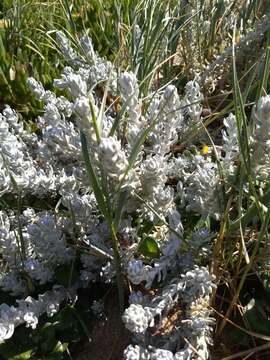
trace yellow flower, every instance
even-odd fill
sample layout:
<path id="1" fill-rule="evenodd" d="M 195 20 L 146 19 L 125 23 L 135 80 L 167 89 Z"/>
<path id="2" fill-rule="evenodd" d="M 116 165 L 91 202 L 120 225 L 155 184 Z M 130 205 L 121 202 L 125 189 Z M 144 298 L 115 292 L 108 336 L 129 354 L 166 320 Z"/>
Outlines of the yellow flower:
<path id="1" fill-rule="evenodd" d="M 209 153 L 209 149 L 208 145 L 204 144 L 205 145 L 202 145 L 201 149 L 200 153 L 201 151 L 201 155 L 207 155 Z"/>

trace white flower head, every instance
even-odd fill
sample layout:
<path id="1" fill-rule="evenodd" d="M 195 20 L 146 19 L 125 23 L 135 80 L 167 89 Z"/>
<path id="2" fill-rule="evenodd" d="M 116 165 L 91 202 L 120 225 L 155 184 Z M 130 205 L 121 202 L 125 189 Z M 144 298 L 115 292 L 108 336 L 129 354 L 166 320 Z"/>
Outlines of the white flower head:
<path id="1" fill-rule="evenodd" d="M 270 127 L 270 95 L 267 95 L 260 98 L 256 107 L 255 114 L 256 118 L 260 125 L 264 125 L 265 126 Z"/>
<path id="2" fill-rule="evenodd" d="M 155 349 L 151 354 L 150 360 L 174 360 L 174 355 L 171 351 L 167 350 L 159 349 Z"/>
<path id="3" fill-rule="evenodd" d="M 121 179 L 127 169 L 128 163 L 126 156 L 124 152 L 121 148 L 121 144 L 120 141 L 113 137 L 106 138 L 102 138 L 99 147 L 99 158 L 102 165 L 104 169 L 107 173 L 109 177 L 119 180 Z"/>
<path id="4" fill-rule="evenodd" d="M 124 351 L 124 359 L 127 360 L 150 360 L 150 353 L 145 349 L 138 345 L 132 346 L 133 345 L 129 345 Z"/>
<path id="5" fill-rule="evenodd" d="M 137 333 L 144 333 L 147 329 L 149 325 L 153 320 L 153 317 L 150 311 L 147 311 L 147 309 L 144 309 L 141 305 L 131 304 L 125 311 L 122 317 L 122 319 L 125 324 L 126 328 L 132 332 Z"/>

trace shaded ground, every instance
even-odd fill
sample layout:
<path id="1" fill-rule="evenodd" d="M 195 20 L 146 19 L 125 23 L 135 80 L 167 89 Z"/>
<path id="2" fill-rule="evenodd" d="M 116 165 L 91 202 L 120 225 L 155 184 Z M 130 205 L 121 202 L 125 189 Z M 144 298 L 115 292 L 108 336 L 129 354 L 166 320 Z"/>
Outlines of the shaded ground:
<path id="1" fill-rule="evenodd" d="M 91 342 L 88 343 L 84 342 L 77 345 L 73 352 L 72 357 L 77 360 L 121 360 L 124 349 L 131 343 L 131 338 L 130 333 L 126 330 L 120 317 L 118 299 L 116 292 L 110 292 L 105 301 L 105 311 L 106 319 L 97 320 L 91 332 Z"/>

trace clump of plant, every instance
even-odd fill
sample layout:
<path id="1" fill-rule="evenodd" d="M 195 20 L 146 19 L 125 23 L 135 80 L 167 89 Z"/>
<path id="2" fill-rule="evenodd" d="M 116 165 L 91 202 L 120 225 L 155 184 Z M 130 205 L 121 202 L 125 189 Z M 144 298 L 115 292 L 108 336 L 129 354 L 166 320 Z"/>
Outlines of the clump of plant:
<path id="1" fill-rule="evenodd" d="M 88 36 L 81 37 L 79 46 L 81 53 L 75 51 L 63 33 L 58 32 L 57 41 L 68 63 L 59 79 L 54 81 L 58 96 L 33 78 L 29 78 L 28 86 L 44 107 L 43 113 L 36 119 L 36 129 L 33 133 L 20 122 L 16 113 L 7 105 L 0 117 L 0 185 L 2 210 L 0 215 L 1 273 L 1 295 L 6 297 L 0 307 L 0 352 L 10 351 L 13 337 L 24 327 L 35 330 L 30 337 L 33 345 L 25 356 L 61 356 L 68 351 L 68 343 L 79 339 L 62 338 L 58 342 L 56 334 L 61 333 L 61 325 L 71 313 L 76 314 L 76 327 L 81 327 L 88 334 L 87 327 L 75 308 L 83 290 L 97 284 L 101 287 L 105 284 L 117 288 L 119 313 L 125 326 L 132 334 L 132 343 L 123 352 L 124 359 L 208 359 L 214 321 L 210 311 L 210 301 L 219 272 L 218 265 L 221 234 L 230 214 L 233 190 L 237 193 L 240 210 L 246 189 L 252 189 L 256 202 L 250 202 L 245 213 L 229 227 L 229 231 L 249 223 L 255 206 L 261 207 L 253 180 L 257 176 L 261 186 L 267 177 L 267 156 L 263 154 L 268 145 L 269 98 L 262 96 L 254 111 L 254 128 L 248 125 L 244 114 L 238 80 L 234 70 L 235 113 L 224 117 L 224 128 L 220 134 L 222 147 L 217 146 L 205 127 L 202 115 L 203 94 L 196 80 L 188 81 L 180 97 L 174 84 L 158 88 L 150 81 L 147 91 L 137 79 L 136 71 L 123 71 L 97 55 Z M 204 128 L 195 140 L 187 139 L 184 148 L 179 148 L 179 138 L 183 139 L 190 130 Z M 93 316 L 102 315 L 103 308 L 99 298 L 90 306 Z M 41 343 L 48 332 L 53 340 L 46 348 Z M 244 256 L 256 253 L 256 248 L 245 249 L 242 242 Z M 263 230 L 268 224 L 269 216 L 262 215 Z M 243 142 L 242 138 L 249 133 L 253 135 L 252 141 Z M 236 183 L 239 176 L 242 185 L 238 196 Z M 267 197 L 268 190 L 262 185 L 259 190 Z M 207 145 L 201 150 L 199 145 L 207 141 L 212 150 Z M 213 270 L 209 269 L 213 259 Z"/>
<path id="2" fill-rule="evenodd" d="M 7 106 L 1 116 L 1 190 L 4 208 L 1 213 L 1 252 L 3 268 L 0 288 L 14 300 L 1 304 L 1 341 L 7 340 L 12 337 L 17 327 L 24 326 L 35 329 L 42 315 L 52 316 L 66 304 L 76 301 L 76 292 L 93 282 L 117 283 L 119 295 L 119 310 L 128 329 L 136 334 L 136 346 L 125 350 L 126 358 L 139 349 L 153 357 L 160 352 L 194 353 L 183 339 L 188 338 L 199 351 L 208 354 L 209 324 L 208 300 L 214 286 L 212 277 L 203 263 L 196 263 L 201 243 L 205 243 L 205 253 L 213 236 L 203 224 L 191 235 L 192 252 L 185 237 L 180 213 L 189 206 L 204 214 L 206 205 L 187 194 L 183 195 L 184 187 L 179 184 L 189 183 L 189 174 L 196 158 L 201 167 L 213 166 L 209 159 L 190 153 L 185 160 L 188 168 L 181 174 L 172 169 L 182 169 L 172 152 L 179 135 L 190 124 L 199 121 L 200 107 L 192 104 L 192 95 L 202 97 L 195 81 L 187 85 L 186 96 L 180 99 L 174 86 L 170 86 L 145 100 L 141 98 L 135 74 L 129 72 L 117 73 L 112 64 L 102 59 L 94 52 L 91 41 L 88 37 L 82 37 L 81 43 L 87 62 L 74 51 L 63 34 L 59 32 L 58 41 L 70 66 L 65 68 L 62 77 L 54 82 L 55 86 L 69 92 L 68 98 L 46 91 L 40 83 L 30 77 L 29 85 L 38 100 L 44 102 L 44 112 L 36 121 L 37 131 L 32 133 L 25 129 L 14 111 Z M 172 328 L 172 342 L 162 330 L 163 322 L 174 310 L 182 314 Z M 124 311 L 125 295 L 130 288 L 130 306 Z M 42 204 L 49 203 L 47 208 L 36 209 L 35 204 Z M 179 186 L 169 184 L 175 172 L 174 180 Z M 193 186 L 200 187 L 200 177 Z M 109 95 L 113 101 L 108 104 Z M 195 325 L 197 333 L 192 330 Z"/>

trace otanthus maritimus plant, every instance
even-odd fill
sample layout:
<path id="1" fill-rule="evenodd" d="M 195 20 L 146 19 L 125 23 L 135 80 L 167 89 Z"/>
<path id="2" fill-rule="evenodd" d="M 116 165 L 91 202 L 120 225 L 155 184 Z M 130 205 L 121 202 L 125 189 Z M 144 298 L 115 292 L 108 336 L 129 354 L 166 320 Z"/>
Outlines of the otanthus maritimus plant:
<path id="1" fill-rule="evenodd" d="M 69 64 L 54 84 L 61 96 L 47 90 L 33 78 L 29 78 L 29 86 L 39 101 L 44 104 L 44 111 L 36 120 L 37 131 L 32 133 L 22 126 L 13 110 L 5 108 L 0 118 L 1 156 L 0 165 L 1 193 L 17 201 L 18 207 L 2 210 L 0 218 L 0 234 L 1 254 L 5 268 L 1 278 L 1 290 L 13 297 L 18 305 L 2 304 L 0 311 L 0 340 L 8 340 L 22 323 L 35 329 L 44 313 L 52 315 L 71 300 L 76 300 L 76 292 L 93 284 L 117 284 L 119 295 L 119 305 L 124 325 L 133 335 L 133 343 L 124 350 L 124 359 L 208 359 L 213 321 L 209 307 L 210 297 L 216 286 L 214 277 L 208 268 L 216 227 L 210 226 L 222 218 L 224 210 L 224 179 L 232 175 L 237 167 L 239 151 L 236 132 L 237 125 L 235 116 L 231 114 L 223 120 L 225 127 L 222 131 L 223 153 L 200 154 L 197 143 L 188 143 L 184 151 L 174 152 L 178 141 L 192 128 L 202 122 L 202 94 L 198 83 L 195 79 L 186 84 L 184 96 L 180 96 L 175 86 L 171 84 L 143 98 L 135 72 L 119 70 L 95 53 L 90 38 L 84 37 L 80 40 L 84 55 L 78 54 L 61 32 L 58 36 L 59 45 Z M 266 161 L 259 162 L 260 146 L 267 143 L 266 128 L 269 100 L 266 96 L 259 101 L 255 113 L 257 121 L 253 144 L 251 160 L 258 165 L 255 169 L 259 174 Z M 26 205 L 30 196 L 38 204 L 47 202 L 47 208 L 41 209 Z M 129 306 L 124 309 L 127 288 L 129 292 Z M 61 271 L 69 272 L 65 282 L 61 277 Z M 99 303 L 97 298 L 93 304 L 93 312 Z M 107 102 L 108 93 L 114 102 Z"/>

